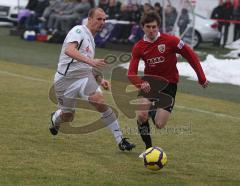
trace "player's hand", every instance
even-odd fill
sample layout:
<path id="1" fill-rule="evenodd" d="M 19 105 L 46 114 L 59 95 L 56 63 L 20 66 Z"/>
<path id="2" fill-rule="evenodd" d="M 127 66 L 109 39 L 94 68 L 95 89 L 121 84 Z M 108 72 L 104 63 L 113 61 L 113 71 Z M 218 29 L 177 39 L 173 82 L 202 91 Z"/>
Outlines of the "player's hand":
<path id="1" fill-rule="evenodd" d="M 90 64 L 92 67 L 101 68 L 105 66 L 106 65 L 106 61 L 103 59 L 94 59 L 92 60 L 91 60 Z"/>
<path id="2" fill-rule="evenodd" d="M 108 81 L 104 79 L 103 78 L 100 84 L 105 90 L 109 90 L 110 89 L 110 85 L 109 81 Z"/>
<path id="3" fill-rule="evenodd" d="M 151 88 L 149 83 L 146 81 L 144 81 L 141 85 L 141 89 L 146 93 L 150 92 Z"/>
<path id="4" fill-rule="evenodd" d="M 207 79 L 204 84 L 202 84 L 203 89 L 204 88 L 207 88 L 210 82 L 209 82 Z"/>

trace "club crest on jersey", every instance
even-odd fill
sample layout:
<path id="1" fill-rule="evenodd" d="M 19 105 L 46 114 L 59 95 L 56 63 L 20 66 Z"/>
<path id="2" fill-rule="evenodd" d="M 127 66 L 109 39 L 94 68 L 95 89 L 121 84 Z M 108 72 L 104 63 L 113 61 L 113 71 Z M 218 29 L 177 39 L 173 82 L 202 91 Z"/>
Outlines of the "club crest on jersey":
<path id="1" fill-rule="evenodd" d="M 158 48 L 159 52 L 164 53 L 166 48 L 165 44 L 161 44 L 157 46 L 159 47 Z"/>
<path id="2" fill-rule="evenodd" d="M 76 33 L 81 33 L 81 30 L 80 29 L 76 29 Z"/>

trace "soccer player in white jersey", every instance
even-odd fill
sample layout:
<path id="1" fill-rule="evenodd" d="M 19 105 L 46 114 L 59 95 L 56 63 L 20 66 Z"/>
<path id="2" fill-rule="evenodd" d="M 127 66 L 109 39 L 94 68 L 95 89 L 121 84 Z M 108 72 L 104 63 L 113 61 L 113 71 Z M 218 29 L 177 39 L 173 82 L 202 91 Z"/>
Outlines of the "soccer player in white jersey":
<path id="1" fill-rule="evenodd" d="M 106 64 L 104 59 L 94 59 L 95 51 L 95 46 L 94 37 L 97 32 L 101 31 L 105 23 L 106 15 L 102 9 L 98 8 L 94 8 L 89 11 L 87 25 L 79 25 L 72 28 L 67 35 L 64 41 L 59 59 L 58 67 L 54 80 L 54 87 L 58 103 L 58 110 L 51 115 L 51 120 L 49 129 L 52 135 L 57 135 L 61 123 L 66 122 L 71 122 L 74 118 L 75 106 L 77 98 L 88 100 L 102 115 L 101 119 L 111 131 L 115 138 L 120 150 L 131 150 L 136 146 L 129 142 L 124 138 L 119 126 L 116 116 L 112 109 L 104 104 L 104 99 L 99 84 L 105 89 L 110 89 L 110 84 L 99 75 L 95 76 L 93 71 L 93 67 L 98 68 L 103 68 Z"/>

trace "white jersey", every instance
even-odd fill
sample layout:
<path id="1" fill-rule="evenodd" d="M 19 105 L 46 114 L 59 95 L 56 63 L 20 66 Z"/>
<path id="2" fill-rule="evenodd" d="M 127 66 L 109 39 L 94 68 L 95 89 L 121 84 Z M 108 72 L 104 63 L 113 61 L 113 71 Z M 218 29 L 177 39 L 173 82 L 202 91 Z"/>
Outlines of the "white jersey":
<path id="1" fill-rule="evenodd" d="M 78 44 L 78 49 L 81 55 L 83 55 L 88 58 L 93 59 L 95 54 L 95 44 L 93 36 L 89 29 L 84 25 L 80 25 L 73 27 L 69 32 L 66 37 L 63 44 L 59 59 L 57 72 L 62 75 L 66 76 L 67 77 L 85 77 L 88 73 L 92 71 L 92 67 L 85 63 L 74 59 L 65 54 L 65 50 L 68 43 L 75 42 L 79 43 Z"/>

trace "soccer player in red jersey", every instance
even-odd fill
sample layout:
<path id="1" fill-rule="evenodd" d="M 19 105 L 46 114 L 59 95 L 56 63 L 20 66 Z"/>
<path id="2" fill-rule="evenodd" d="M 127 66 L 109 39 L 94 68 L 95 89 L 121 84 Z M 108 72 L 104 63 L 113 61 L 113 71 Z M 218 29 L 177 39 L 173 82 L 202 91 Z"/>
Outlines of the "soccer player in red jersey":
<path id="1" fill-rule="evenodd" d="M 177 37 L 159 32 L 160 22 L 159 16 L 154 12 L 149 12 L 142 17 L 141 22 L 145 35 L 140 41 L 135 44 L 132 50 L 132 56 L 128 72 L 128 78 L 136 87 L 140 89 L 139 93 L 141 105 L 137 114 L 137 120 L 139 132 L 147 148 L 152 147 L 152 143 L 150 134 L 150 130 L 148 120 L 149 116 L 151 116 L 157 128 L 161 129 L 166 125 L 174 105 L 175 97 L 177 89 L 177 85 L 179 78 L 179 74 L 176 66 L 177 60 L 176 54 L 179 54 L 185 58 L 190 64 L 196 73 L 198 78 L 199 84 L 204 88 L 208 87 L 209 82 L 206 78 L 197 56 L 192 49 Z M 138 71 L 138 67 L 140 59 L 144 61 L 145 66 L 144 71 L 144 76 L 142 79 L 137 75 Z"/>

